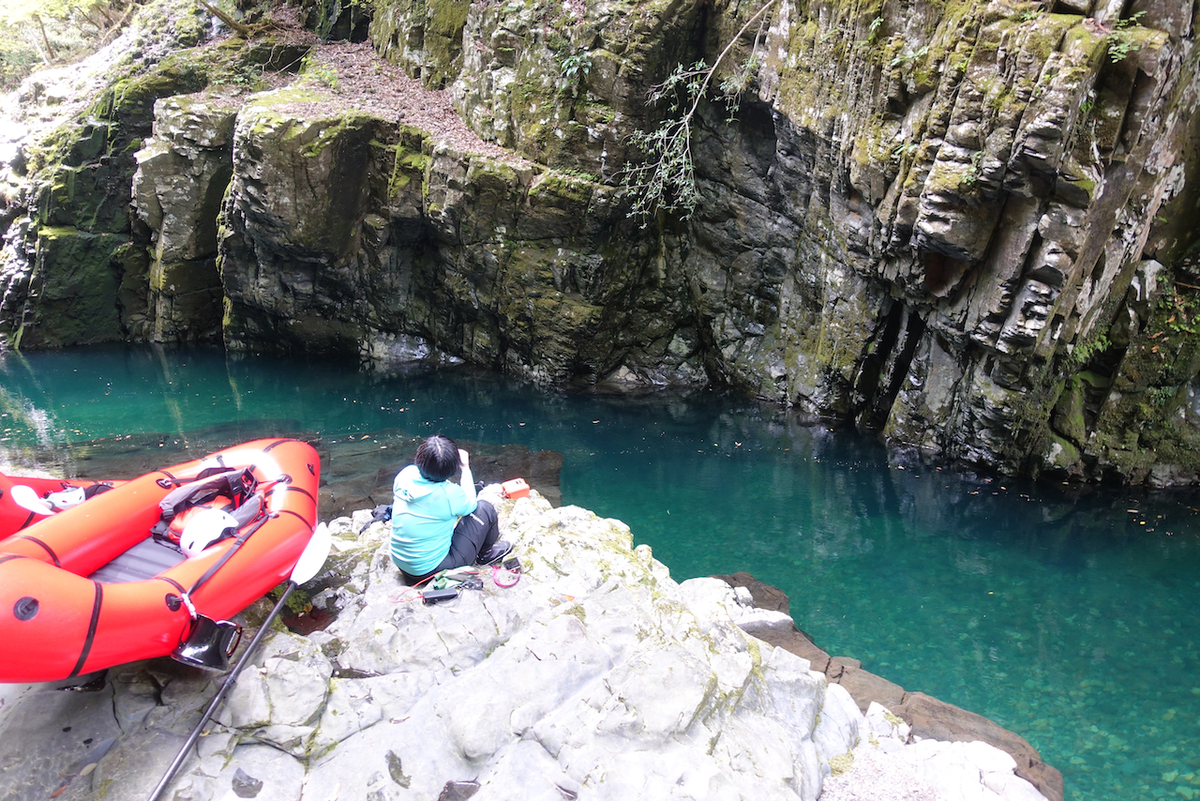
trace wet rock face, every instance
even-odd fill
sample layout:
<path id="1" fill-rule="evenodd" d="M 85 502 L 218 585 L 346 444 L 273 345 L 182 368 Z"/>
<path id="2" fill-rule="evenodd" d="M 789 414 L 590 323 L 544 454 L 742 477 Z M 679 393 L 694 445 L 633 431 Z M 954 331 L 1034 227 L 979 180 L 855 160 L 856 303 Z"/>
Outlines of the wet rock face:
<path id="1" fill-rule="evenodd" d="M 862 20 L 847 8 L 776 1 L 758 24 L 737 32 L 756 10 L 689 3 L 509 4 L 377 2 L 370 30 L 375 50 L 447 95 L 472 132 L 509 153 L 489 157 L 442 134 L 285 90 L 255 94 L 229 117 L 213 115 L 210 144 L 197 144 L 198 97 L 159 103 L 155 137 L 144 147 L 134 201 L 151 234 L 146 334 L 165 341 L 205 338 L 216 324 L 229 348 L 278 352 L 338 352 L 373 360 L 437 359 L 474 362 L 544 381 L 649 386 L 718 383 L 881 433 L 894 446 L 1008 471 L 1166 483 L 1191 482 L 1198 471 L 1194 406 L 1199 278 L 1188 253 L 1194 238 L 1194 110 L 1200 99 L 1188 6 L 1167 1 L 1118 19 L 1109 8 L 1014 9 L 1002 4 L 923 5 Z M 751 78 L 732 119 L 718 102 L 701 107 L 691 144 L 702 203 L 691 217 L 630 221 L 619 175 L 632 158 L 628 134 L 657 125 L 667 110 L 646 105 L 646 90 L 681 64 L 714 63 L 732 40 L 716 82 L 748 64 Z M 8 249 L 31 263 L 38 226 Z M 32 296 L 31 271 L 12 269 L 6 283 Z M 24 311 L 8 292 L 0 309 L 8 326 Z M 118 318 L 117 330 L 142 330 Z"/>
<path id="2" fill-rule="evenodd" d="M 699 164 L 718 201 L 694 221 L 697 240 L 753 216 L 764 202 L 771 222 L 714 249 L 714 254 L 745 250 L 716 273 L 714 284 L 734 277 L 742 263 L 771 264 L 771 235 L 788 225 L 802 246 L 783 249 L 782 269 L 755 269 L 740 304 L 721 317 L 733 347 L 723 353 L 726 377 L 754 391 L 882 431 L 889 442 L 1013 472 L 1047 469 L 1099 474 L 1111 469 L 1140 480 L 1145 468 L 1117 462 L 1145 445 L 1094 446 L 1114 435 L 1094 422 L 1115 396 L 1097 391 L 1076 429 L 1058 429 L 1050 416 L 1064 379 L 1103 359 L 1103 382 L 1132 367 L 1126 355 L 1162 333 L 1147 307 L 1130 302 L 1128 287 L 1163 287 L 1164 265 L 1147 257 L 1172 193 L 1162 137 L 1184 134 L 1182 109 L 1159 104 L 1151 115 L 1133 109 L 1156 104 L 1168 85 L 1194 85 L 1195 72 L 1172 67 L 1192 49 L 1189 41 L 1171 42 L 1161 30 L 1069 14 L 1011 15 L 994 5 L 901 19 L 821 18 L 785 3 L 776 12 L 766 43 L 759 99 L 771 105 L 770 129 L 750 114 Z M 1176 339 L 1152 370 L 1129 376 L 1132 391 L 1143 394 L 1169 370 L 1182 341 Z M 1137 59 L 1116 58 L 1125 45 L 1136 48 Z"/>

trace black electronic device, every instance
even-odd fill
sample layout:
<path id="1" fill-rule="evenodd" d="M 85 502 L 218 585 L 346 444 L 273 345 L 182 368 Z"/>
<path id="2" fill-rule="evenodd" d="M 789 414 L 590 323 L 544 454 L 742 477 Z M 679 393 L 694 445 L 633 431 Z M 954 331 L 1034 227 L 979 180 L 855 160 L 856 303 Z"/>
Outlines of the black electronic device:
<path id="1" fill-rule="evenodd" d="M 522 567 L 518 558 L 514 556 L 504 560 L 502 564 L 502 568 L 507 571 L 514 573 L 518 573 L 521 572 Z"/>
<path id="2" fill-rule="evenodd" d="M 454 599 L 458 597 L 459 593 L 458 589 L 451 589 L 433 589 L 422 592 L 421 596 L 425 604 L 432 604 L 443 603 Z"/>

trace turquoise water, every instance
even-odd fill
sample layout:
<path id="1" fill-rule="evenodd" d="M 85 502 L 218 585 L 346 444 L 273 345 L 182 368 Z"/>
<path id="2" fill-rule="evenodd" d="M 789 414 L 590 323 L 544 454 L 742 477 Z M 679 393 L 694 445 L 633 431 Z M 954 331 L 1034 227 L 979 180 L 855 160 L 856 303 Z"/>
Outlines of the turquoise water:
<path id="1" fill-rule="evenodd" d="M 788 593 L 795 622 L 828 651 L 861 659 L 867 670 L 987 716 L 1026 737 L 1066 777 L 1068 799 L 1200 798 L 1200 527 L 1197 494 L 1127 492 L 1111 488 L 1072 499 L 1051 488 L 942 470 L 915 462 L 889 465 L 885 451 L 869 438 L 800 425 L 782 410 L 712 393 L 617 398 L 542 392 L 486 376 L 462 374 L 369 374 L 331 363 L 226 358 L 213 352 L 97 349 L 77 352 L 0 355 L 0 458 L 51 453 L 70 455 L 79 443 L 129 434 L 159 434 L 179 441 L 202 429 L 226 431 L 230 442 L 285 430 L 320 432 L 326 436 L 394 430 L 414 437 L 437 431 L 465 440 L 561 451 L 563 500 L 628 522 L 638 543 L 648 543 L 677 579 L 744 570 Z"/>

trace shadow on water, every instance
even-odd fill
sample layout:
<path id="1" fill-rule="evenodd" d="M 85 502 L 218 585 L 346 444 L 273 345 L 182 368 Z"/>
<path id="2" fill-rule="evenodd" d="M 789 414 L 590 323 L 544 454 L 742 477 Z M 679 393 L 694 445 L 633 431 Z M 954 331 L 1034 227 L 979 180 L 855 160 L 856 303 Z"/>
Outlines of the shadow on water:
<path id="1" fill-rule="evenodd" d="M 322 454 L 322 514 L 386 503 L 392 477 L 423 436 L 440 431 L 472 447 L 477 473 L 494 468 L 499 479 L 521 474 L 564 500 L 629 523 L 636 542 L 649 544 L 677 579 L 745 570 L 789 594 L 794 619 L 829 652 L 859 658 L 871 672 L 987 716 L 1026 737 L 1066 777 L 1068 798 L 1102 799 L 1200 794 L 1200 733 L 1194 725 L 1200 694 L 1200 543 L 1196 493 L 1101 490 L 1073 496 L 1044 485 L 960 472 L 916 459 L 892 458 L 876 440 L 814 426 L 782 409 L 708 391 L 624 396 L 545 391 L 468 370 L 364 372 L 340 363 L 227 357 L 214 351 L 107 348 L 72 352 L 0 355 L 0 462 L 96 477 L 133 475 L 245 440 L 269 436 L 296 436 L 315 442 Z"/>

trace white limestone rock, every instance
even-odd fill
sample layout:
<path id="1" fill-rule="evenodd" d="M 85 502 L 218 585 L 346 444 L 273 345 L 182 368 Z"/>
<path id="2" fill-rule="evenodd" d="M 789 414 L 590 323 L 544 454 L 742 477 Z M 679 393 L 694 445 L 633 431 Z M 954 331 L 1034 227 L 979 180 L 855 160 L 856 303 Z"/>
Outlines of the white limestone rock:
<path id="1" fill-rule="evenodd" d="M 968 797 L 1030 801 L 1029 788 L 1012 774 L 1010 758 L 971 744 L 902 744 L 909 732 L 880 707 L 863 716 L 846 690 L 812 669 L 808 661 L 744 633 L 764 618 L 723 582 L 703 578 L 678 584 L 645 546 L 633 547 L 628 527 L 573 507 L 555 509 L 535 493 L 528 498 L 500 503 L 503 536 L 515 542 L 524 570 L 518 583 L 505 588 L 505 576 L 481 568 L 482 589 L 465 589 L 449 604 L 424 605 L 416 591 L 403 585 L 387 554 L 388 525 L 369 525 L 365 511 L 330 523 L 336 542 L 326 569 L 346 582 L 321 594 L 342 611 L 327 629 L 304 638 L 279 628 L 268 634 L 164 797 L 173 801 L 213 801 L 244 796 L 292 801 L 434 799 L 452 791 L 481 801 L 523 799 L 817 799 L 825 788 L 838 786 L 832 767 L 872 748 L 905 775 L 938 778 L 941 788 Z M 207 674 L 158 661 L 127 668 L 106 686 L 104 704 L 84 694 L 59 695 L 43 730 L 64 732 L 60 719 L 86 732 L 118 731 L 114 744 L 85 775 L 78 772 L 59 796 L 64 801 L 145 799 L 218 687 Z M 17 759 L 12 734 L 20 712 L 46 696 L 15 692 L 0 710 L 0 794 L 21 801 L 49 796 L 45 776 L 71 775 L 69 766 Z M 21 747 L 56 757 L 59 752 L 30 741 Z M 894 753 L 882 753 L 875 743 L 891 741 Z"/>

